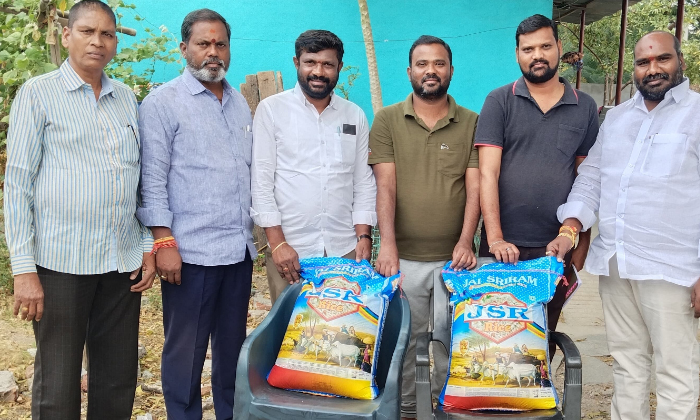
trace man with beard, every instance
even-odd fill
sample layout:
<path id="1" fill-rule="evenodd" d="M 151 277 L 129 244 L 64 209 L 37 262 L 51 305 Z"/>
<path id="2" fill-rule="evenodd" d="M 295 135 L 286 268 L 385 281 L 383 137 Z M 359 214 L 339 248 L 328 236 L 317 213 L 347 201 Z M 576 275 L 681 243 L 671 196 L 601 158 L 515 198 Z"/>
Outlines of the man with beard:
<path id="1" fill-rule="evenodd" d="M 565 230 L 587 231 L 599 216 L 599 235 L 591 244 L 586 271 L 600 276 L 599 286 L 605 320 L 608 347 L 613 358 L 614 393 L 611 406 L 611 420 L 648 419 L 651 364 L 654 355 L 657 398 L 656 418 L 660 420 L 688 420 L 696 418 L 699 387 L 698 379 L 700 358 L 697 332 L 700 313 L 700 250 L 700 121 L 700 95 L 689 89 L 689 80 L 683 76 L 685 64 L 678 39 L 666 32 L 656 31 L 647 34 L 638 41 L 634 50 L 634 80 L 638 91 L 633 98 L 609 111 L 588 157 L 579 168 L 579 174 L 565 204 L 559 207 L 557 215 Z M 571 247 L 571 239 L 567 235 L 557 238 L 547 246 L 547 251 L 561 258 Z"/>
<path id="2" fill-rule="evenodd" d="M 375 203 L 376 189 L 371 169 L 367 164 L 369 127 L 363 111 L 356 105 L 333 93 L 342 67 L 343 43 L 335 34 L 324 30 L 311 30 L 303 33 L 296 39 L 294 63 L 298 81 L 294 88 L 267 98 L 260 103 L 256 111 L 253 125 L 252 206 L 250 212 L 256 224 L 264 228 L 269 244 L 266 254 L 267 274 L 273 303 L 288 284 L 299 280 L 299 258 L 331 256 L 360 260 L 370 258 L 372 242 L 369 229 L 376 223 Z"/>
<path id="3" fill-rule="evenodd" d="M 597 107 L 593 99 L 584 93 L 573 89 L 565 79 L 558 76 L 559 59 L 562 49 L 555 22 L 541 15 L 534 15 L 522 21 L 516 31 L 516 59 L 524 76 L 514 82 L 494 90 L 486 98 L 479 120 L 475 143 L 479 150 L 481 181 L 481 206 L 484 222 L 481 238 L 480 257 L 492 256 L 501 261 L 513 263 L 545 256 L 545 247 L 559 232 L 560 224 L 556 216 L 557 207 L 564 203 L 574 181 L 578 165 L 584 160 L 598 133 Z M 553 298 L 547 305 L 549 330 L 555 330 L 571 282 L 561 281 Z M 571 280 L 574 267 L 582 269 L 591 236 L 585 233 L 572 253 L 566 256 L 566 277 Z M 555 347 L 550 345 L 550 358 L 554 355 Z"/>
<path id="4" fill-rule="evenodd" d="M 200 388 L 201 374 L 210 336 L 212 351 L 212 389 L 217 419 L 230 419 L 232 415 L 237 358 L 246 334 L 246 324 L 252 272 L 252 258 L 257 255 L 252 238 L 252 221 L 247 213 L 250 206 L 251 115 L 247 102 L 224 78 L 230 62 L 230 26 L 220 14 L 208 9 L 199 9 L 188 14 L 182 23 L 180 51 L 188 64 L 183 74 L 149 94 L 140 107 L 140 130 L 143 141 L 142 158 L 142 184 L 143 206 L 137 214 L 144 225 L 151 227 L 155 240 L 156 266 L 161 278 L 165 339 L 162 357 L 162 381 L 168 419 L 202 419 Z"/>
<path id="5" fill-rule="evenodd" d="M 454 70 L 450 47 L 440 38 L 425 35 L 418 38 L 410 48 L 407 74 L 414 91 L 404 101 L 384 108 L 377 113 L 370 134 L 370 160 L 377 182 L 377 209 L 381 240 L 381 246 L 376 264 L 377 271 L 386 276 L 396 274 L 400 269 L 404 276 L 402 286 L 411 307 L 411 338 L 404 361 L 401 411 L 404 418 L 416 418 L 415 355 L 415 341 L 418 334 L 427 331 L 432 309 L 433 271 L 452 259 L 452 267 L 459 269 L 475 267 L 476 260 L 472 247 L 474 234 L 479 218 L 479 186 L 478 155 L 472 144 L 478 115 L 458 105 L 447 93 Z M 433 388 L 437 397 L 445 380 L 448 365 L 447 356 L 442 346 L 433 346 L 434 361 Z"/>

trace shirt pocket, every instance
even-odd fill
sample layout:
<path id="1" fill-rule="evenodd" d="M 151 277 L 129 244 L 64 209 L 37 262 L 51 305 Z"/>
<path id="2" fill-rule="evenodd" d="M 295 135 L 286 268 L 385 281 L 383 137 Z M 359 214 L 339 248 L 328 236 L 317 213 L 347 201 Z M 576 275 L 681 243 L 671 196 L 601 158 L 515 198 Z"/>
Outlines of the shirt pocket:
<path id="1" fill-rule="evenodd" d="M 687 134 L 673 133 L 675 134 L 657 134 L 652 137 L 651 142 L 647 150 L 641 170 L 642 174 L 654 177 L 666 177 L 678 174 L 681 168 L 685 155 L 687 140 Z"/>
<path id="2" fill-rule="evenodd" d="M 357 135 L 345 134 L 341 134 L 340 142 L 342 159 L 342 164 L 351 166 L 354 165 L 356 157 L 357 148 L 356 139 Z"/>
<path id="3" fill-rule="evenodd" d="M 557 147 L 567 158 L 574 157 L 580 145 L 585 134 L 585 129 L 575 127 L 564 124 L 559 124 L 557 143 Z"/>
<path id="4" fill-rule="evenodd" d="M 140 150 L 138 138 L 136 132 L 137 129 L 129 125 L 122 125 L 115 128 L 117 146 L 120 151 L 120 160 L 125 167 L 131 167 L 135 168 L 139 166 L 140 162 Z"/>
<path id="5" fill-rule="evenodd" d="M 463 144 L 453 144 L 441 143 L 438 147 L 437 155 L 438 153 L 438 171 L 442 174 L 449 177 L 455 177 L 462 176 L 466 173 L 467 161 L 464 146 Z"/>

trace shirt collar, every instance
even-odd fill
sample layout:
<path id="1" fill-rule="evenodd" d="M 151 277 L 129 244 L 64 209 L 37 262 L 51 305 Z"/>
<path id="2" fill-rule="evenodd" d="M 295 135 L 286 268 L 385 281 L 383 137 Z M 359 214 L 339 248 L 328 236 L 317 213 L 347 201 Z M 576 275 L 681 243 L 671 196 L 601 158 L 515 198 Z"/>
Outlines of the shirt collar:
<path id="1" fill-rule="evenodd" d="M 302 89 L 298 81 L 297 82 L 293 90 L 294 96 L 298 98 L 305 105 L 312 105 L 308 100 L 304 94 Z M 329 107 L 333 108 L 333 109 L 337 110 L 337 99 L 336 95 L 333 90 L 330 94 L 330 100 Z"/>
<path id="2" fill-rule="evenodd" d="M 561 99 L 560 104 L 569 104 L 578 105 L 578 94 L 574 88 L 570 84 L 565 78 L 559 77 L 559 82 L 565 85 L 565 89 L 564 94 Z M 532 98 L 523 75 L 513 83 L 512 90 L 513 95 L 520 96 L 527 98 Z"/>
<path id="3" fill-rule="evenodd" d="M 67 58 L 62 64 L 59 70 L 64 82 L 67 91 L 74 91 L 85 85 L 87 85 L 75 71 L 70 64 Z M 101 78 L 101 82 L 102 88 L 100 93 L 100 97 L 109 94 L 114 95 L 114 88 L 111 80 L 103 70 Z"/>
<path id="4" fill-rule="evenodd" d="M 201 93 L 207 90 L 205 86 L 197 79 L 192 75 L 188 67 L 185 67 L 182 75 L 184 83 L 190 92 L 193 96 Z M 224 93 L 230 94 L 232 88 L 225 78 L 222 81 Z"/>
<path id="5" fill-rule="evenodd" d="M 447 117 L 450 120 L 454 122 L 459 122 L 459 118 L 457 114 L 457 106 L 456 102 L 451 95 L 447 94 L 448 105 L 449 107 Z M 415 111 L 413 107 L 413 93 L 410 93 L 406 99 L 403 103 L 404 116 L 412 116 L 415 120 L 417 117 Z"/>
<path id="6" fill-rule="evenodd" d="M 685 77 L 682 83 L 667 91 L 664 98 L 661 103 L 666 103 L 669 99 L 673 99 L 674 103 L 681 103 L 688 95 L 689 89 L 689 79 Z M 647 110 L 643 97 L 639 91 L 637 91 L 634 96 L 632 101 L 630 101 L 630 106 L 635 106 Z"/>

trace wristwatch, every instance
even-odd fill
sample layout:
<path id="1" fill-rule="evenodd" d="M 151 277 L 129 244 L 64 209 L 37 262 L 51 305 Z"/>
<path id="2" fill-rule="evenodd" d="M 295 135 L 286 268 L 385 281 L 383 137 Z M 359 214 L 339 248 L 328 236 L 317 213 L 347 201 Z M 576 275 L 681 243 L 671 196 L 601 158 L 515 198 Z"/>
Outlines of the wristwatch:
<path id="1" fill-rule="evenodd" d="M 359 241 L 365 238 L 367 238 L 370 242 L 371 244 L 373 241 L 371 235 L 367 234 L 363 234 L 361 235 L 357 236 L 357 242 L 361 242 Z"/>

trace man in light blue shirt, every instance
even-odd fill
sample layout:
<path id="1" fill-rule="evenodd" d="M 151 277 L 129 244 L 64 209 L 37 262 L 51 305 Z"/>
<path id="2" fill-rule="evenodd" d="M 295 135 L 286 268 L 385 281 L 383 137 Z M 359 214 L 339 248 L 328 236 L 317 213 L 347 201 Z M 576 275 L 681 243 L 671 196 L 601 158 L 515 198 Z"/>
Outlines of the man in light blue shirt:
<path id="1" fill-rule="evenodd" d="M 232 415 L 237 358 L 245 337 L 252 273 L 252 257 L 256 255 L 252 234 L 253 223 L 247 212 L 251 205 L 250 172 L 252 139 L 250 110 L 244 98 L 224 78 L 230 62 L 230 27 L 222 16 L 206 8 L 189 13 L 183 20 L 181 50 L 188 66 L 181 76 L 158 88 L 145 99 L 140 109 L 140 130 L 143 141 L 142 158 L 142 186 L 143 206 L 137 212 L 139 220 L 152 229 L 157 244 L 164 240 L 172 246 L 157 250 L 156 261 L 162 289 L 165 338 L 162 360 L 162 382 L 168 418 L 172 420 L 201 419 L 202 414 L 200 390 L 202 368 L 210 335 L 212 348 L 212 386 L 217 419 L 230 419 Z"/>
<path id="2" fill-rule="evenodd" d="M 126 85 L 108 78 L 102 70 L 116 53 L 116 18 L 108 5 L 95 0 L 83 0 L 71 8 L 68 25 L 63 30 L 63 45 L 69 49 L 69 59 L 57 70 L 29 80 L 20 90 L 12 106 L 8 136 L 8 158 L 5 182 L 5 209 L 6 233 L 14 278 L 15 314 L 32 321 L 37 345 L 32 393 L 32 419 L 80 419 L 80 377 L 83 348 L 86 343 L 90 372 L 88 387 L 88 419 L 131 419 L 138 363 L 137 353 L 140 294 L 151 286 L 155 273 L 155 260 L 150 254 L 153 243 L 150 231 L 139 223 L 135 216 L 139 175 L 139 138 L 137 134 L 137 103 L 133 93 Z"/>

